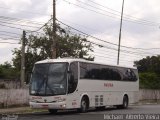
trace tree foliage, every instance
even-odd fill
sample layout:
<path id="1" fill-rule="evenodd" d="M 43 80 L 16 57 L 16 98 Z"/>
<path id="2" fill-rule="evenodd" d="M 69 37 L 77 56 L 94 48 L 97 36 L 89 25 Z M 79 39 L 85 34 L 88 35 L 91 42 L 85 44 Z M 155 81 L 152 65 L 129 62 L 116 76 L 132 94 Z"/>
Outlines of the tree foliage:
<path id="1" fill-rule="evenodd" d="M 135 64 L 137 67 L 139 71 L 140 82 L 140 86 L 141 88 L 156 89 L 160 89 L 160 56 L 154 56 L 150 57 L 147 57 L 135 62 Z"/>
<path id="2" fill-rule="evenodd" d="M 6 62 L 5 63 L 0 65 L 0 79 L 13 79 L 17 78 L 19 74 L 18 73 L 18 72 L 10 63 Z"/>
<path id="3" fill-rule="evenodd" d="M 157 89 L 160 89 L 160 79 L 157 74 L 153 73 L 141 73 L 139 74 L 140 82 L 140 88 Z"/>
<path id="4" fill-rule="evenodd" d="M 57 34 L 56 38 L 57 42 L 56 47 L 57 54 L 56 56 L 61 58 L 66 57 L 83 58 L 91 60 L 94 60 L 94 57 L 90 56 L 88 53 L 89 51 L 93 51 L 91 43 L 87 42 L 87 40 L 86 38 L 79 35 L 71 35 L 69 30 L 67 30 L 61 29 L 58 25 L 57 28 Z M 53 34 L 51 27 L 53 25 L 46 25 L 44 29 L 44 33 L 46 33 L 42 35 L 36 34 L 32 34 L 27 37 L 25 42 L 26 42 L 25 64 L 26 66 L 26 74 L 27 76 L 27 72 L 31 72 L 32 69 L 35 62 L 49 58 L 51 58 L 52 54 L 51 52 L 52 36 L 52 32 Z M 16 49 L 12 52 L 15 56 L 12 61 L 13 61 L 13 65 L 20 71 L 21 59 L 21 49 Z"/>
<path id="5" fill-rule="evenodd" d="M 155 56 L 149 57 L 150 56 L 147 57 L 135 62 L 135 64 L 138 68 L 139 72 L 153 72 L 160 75 L 160 56 Z"/>

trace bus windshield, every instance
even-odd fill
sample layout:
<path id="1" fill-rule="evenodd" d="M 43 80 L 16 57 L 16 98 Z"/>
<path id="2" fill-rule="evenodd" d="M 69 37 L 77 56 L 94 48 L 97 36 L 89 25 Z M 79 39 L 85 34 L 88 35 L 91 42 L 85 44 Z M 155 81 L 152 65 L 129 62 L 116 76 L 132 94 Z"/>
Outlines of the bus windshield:
<path id="1" fill-rule="evenodd" d="M 62 95 L 66 94 L 67 75 L 67 71 L 68 65 L 67 63 L 45 63 L 41 64 L 35 64 L 33 71 L 32 77 L 31 78 L 30 93 L 31 95 L 42 96 L 49 96 L 58 95 Z"/>

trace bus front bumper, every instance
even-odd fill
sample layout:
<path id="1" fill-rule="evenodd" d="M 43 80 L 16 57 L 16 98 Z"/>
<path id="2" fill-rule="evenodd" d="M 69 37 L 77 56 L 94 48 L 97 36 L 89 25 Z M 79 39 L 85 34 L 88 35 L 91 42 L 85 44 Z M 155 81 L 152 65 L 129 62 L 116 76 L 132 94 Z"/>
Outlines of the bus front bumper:
<path id="1" fill-rule="evenodd" d="M 33 102 L 29 102 L 31 108 L 37 108 L 50 109 L 66 109 L 66 103 L 64 102 L 48 103 L 39 103 Z"/>

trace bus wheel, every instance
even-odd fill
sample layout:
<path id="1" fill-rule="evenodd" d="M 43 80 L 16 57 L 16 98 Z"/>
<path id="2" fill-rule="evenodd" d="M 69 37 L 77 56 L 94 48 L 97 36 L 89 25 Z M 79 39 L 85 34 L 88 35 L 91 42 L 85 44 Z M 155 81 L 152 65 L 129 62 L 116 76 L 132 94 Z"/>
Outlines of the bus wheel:
<path id="1" fill-rule="evenodd" d="M 123 104 L 121 105 L 116 105 L 118 109 L 124 109 L 128 108 L 128 105 L 129 101 L 127 96 L 125 95 L 123 98 Z"/>
<path id="2" fill-rule="evenodd" d="M 120 109 L 124 109 L 128 108 L 128 105 L 129 101 L 127 96 L 125 95 L 123 98 L 123 104 L 121 105 L 117 105 L 117 108 Z"/>
<path id="3" fill-rule="evenodd" d="M 58 110 L 56 109 L 49 109 L 48 111 L 52 114 L 56 114 Z"/>
<path id="4" fill-rule="evenodd" d="M 129 101 L 127 96 L 126 95 L 123 97 L 123 101 L 122 108 L 126 109 L 127 107 L 128 109 L 128 103 Z"/>
<path id="5" fill-rule="evenodd" d="M 83 113 L 87 112 L 89 106 L 89 102 L 87 98 L 88 97 L 83 97 L 81 101 L 81 107 L 82 108 L 78 109 L 78 111 Z"/>

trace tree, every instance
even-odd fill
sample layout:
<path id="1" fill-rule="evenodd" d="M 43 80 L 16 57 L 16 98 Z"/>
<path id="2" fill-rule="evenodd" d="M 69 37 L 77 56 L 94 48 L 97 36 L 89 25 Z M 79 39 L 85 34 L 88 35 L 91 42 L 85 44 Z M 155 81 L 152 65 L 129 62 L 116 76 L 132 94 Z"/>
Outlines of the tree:
<path id="1" fill-rule="evenodd" d="M 140 82 L 140 88 L 157 89 L 160 89 L 160 79 L 157 74 L 153 73 L 141 73 L 139 74 Z"/>
<path id="2" fill-rule="evenodd" d="M 155 56 L 149 57 L 149 56 L 147 57 L 135 62 L 136 66 L 138 67 L 140 79 L 140 86 L 141 88 L 156 89 L 160 89 L 160 56 Z"/>
<path id="3" fill-rule="evenodd" d="M 154 89 L 153 90 L 154 97 L 157 102 L 159 94 L 157 90 L 158 89 L 160 89 L 160 77 L 158 77 L 158 75 L 154 73 L 141 73 L 139 74 L 140 80 L 140 88 Z"/>
<path id="4" fill-rule="evenodd" d="M 160 54 L 159 56 L 155 56 L 149 57 L 149 56 L 140 60 L 135 62 L 135 65 L 139 67 L 138 68 L 139 72 L 153 72 L 160 75 Z"/>
<path id="5" fill-rule="evenodd" d="M 16 79 L 18 76 L 18 72 L 16 70 L 10 63 L 6 62 L 5 63 L 0 65 L 0 78 L 3 79 Z"/>
<path id="6" fill-rule="evenodd" d="M 56 35 L 57 40 L 56 49 L 57 53 L 57 57 L 63 58 L 64 57 L 84 58 L 86 59 L 93 60 L 94 60 L 94 57 L 90 56 L 88 53 L 89 51 L 93 51 L 91 43 L 88 42 L 86 38 L 82 37 L 79 35 L 70 35 L 70 31 L 68 30 L 61 29 L 58 25 L 57 28 L 57 37 Z M 51 52 L 52 36 L 52 32 L 53 34 L 51 27 L 53 25 L 46 25 L 44 29 L 44 35 L 40 35 L 38 34 L 34 35 L 34 34 L 29 35 L 27 39 L 26 40 L 26 51 L 25 55 L 26 61 L 25 59 L 26 71 L 26 75 L 30 72 L 32 71 L 33 66 L 35 62 L 49 58 L 51 58 Z M 21 57 L 21 49 L 14 49 L 13 54 L 16 56 L 11 60 L 13 61 L 13 65 L 20 71 L 20 69 L 21 61 L 20 63 Z"/>

